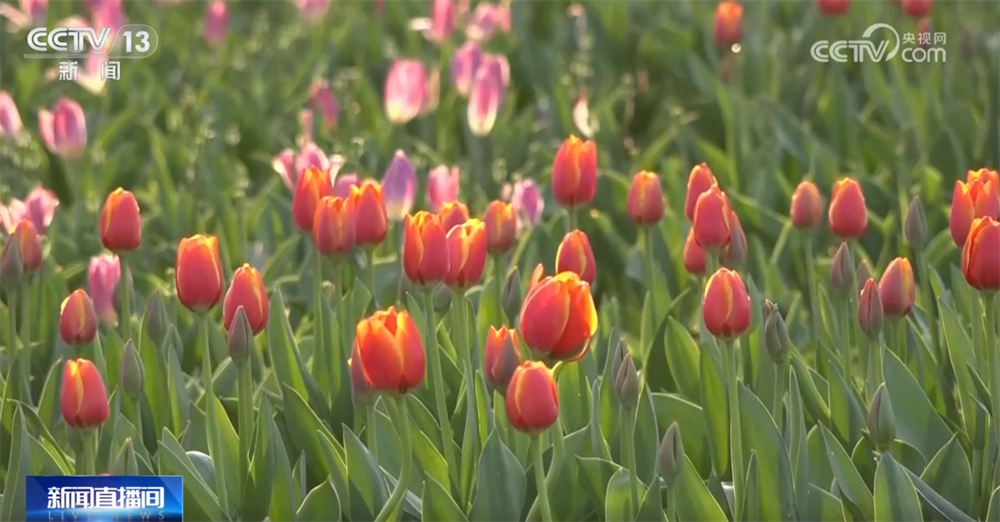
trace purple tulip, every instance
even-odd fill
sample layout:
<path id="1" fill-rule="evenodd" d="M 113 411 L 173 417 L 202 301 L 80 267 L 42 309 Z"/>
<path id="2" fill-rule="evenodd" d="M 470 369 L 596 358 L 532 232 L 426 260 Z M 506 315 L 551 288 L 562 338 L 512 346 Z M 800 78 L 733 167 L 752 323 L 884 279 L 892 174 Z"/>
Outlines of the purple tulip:
<path id="1" fill-rule="evenodd" d="M 339 106 L 334 93 L 328 82 L 322 81 L 318 81 L 313 83 L 310 89 L 310 101 L 312 108 L 316 113 L 320 114 L 327 129 L 332 130 L 336 128 L 338 122 Z"/>
<path id="2" fill-rule="evenodd" d="M 460 187 L 460 172 L 458 167 L 449 167 L 445 165 L 441 165 L 431 170 L 428 175 L 426 193 L 425 192 L 426 203 L 433 212 L 439 212 L 443 204 L 448 202 L 457 201 L 458 199 Z"/>
<path id="3" fill-rule="evenodd" d="M 360 186 L 360 181 L 357 173 L 349 173 L 351 174 L 339 175 L 334 180 L 333 194 L 336 197 L 346 198 L 351 196 L 351 187 Z"/>
<path id="4" fill-rule="evenodd" d="M 204 22 L 204 31 L 207 42 L 212 46 L 218 46 L 224 43 L 228 32 L 229 14 L 228 7 L 225 1 L 221 0 L 214 0 L 208 4 Z"/>
<path id="5" fill-rule="evenodd" d="M 511 32 L 511 16 L 508 4 L 498 5 L 485 2 L 478 4 L 466 29 L 466 35 L 470 40 L 483 41 L 488 41 L 497 31 L 506 32 Z"/>
<path id="6" fill-rule="evenodd" d="M 119 258 L 112 254 L 105 254 L 91 258 L 88 271 L 88 290 L 98 316 L 105 322 L 109 324 L 117 324 L 117 315 L 114 304 L 116 290 L 121 274 Z"/>
<path id="7" fill-rule="evenodd" d="M 15 138 L 21 135 L 23 130 L 22 121 L 18 109 L 11 96 L 5 91 L 0 91 L 0 137 L 8 137 Z"/>
<path id="8" fill-rule="evenodd" d="M 390 220 L 399 221 L 413 208 L 416 189 L 416 176 L 414 167 L 405 153 L 401 150 L 397 150 L 392 161 L 387 168 L 381 182 L 383 190 L 383 196 L 386 208 L 387 216 Z"/>
<path id="9" fill-rule="evenodd" d="M 475 77 L 477 71 L 483 58 L 483 54 L 478 43 L 474 41 L 468 41 L 456 50 L 453 55 L 451 62 L 451 80 L 452 84 L 461 97 L 465 98 L 469 97 Z"/>
<path id="10" fill-rule="evenodd" d="M 29 193 L 24 203 L 26 211 L 24 217 L 32 222 L 33 225 L 40 234 L 44 234 L 54 218 L 55 209 L 59 206 L 59 201 L 52 192 L 40 186 L 38 186 Z"/>
<path id="11" fill-rule="evenodd" d="M 494 126 L 500 107 L 504 100 L 506 87 L 509 77 L 509 67 L 505 57 L 498 55 L 486 55 L 477 72 L 467 109 L 468 123 L 471 131 L 474 135 L 482 137 L 488 135 Z"/>
<path id="12" fill-rule="evenodd" d="M 427 84 L 427 75 L 423 63 L 417 60 L 400 60 L 395 61 L 389 70 L 385 85 L 384 104 L 388 120 L 393 124 L 404 125 L 418 116 L 424 104 Z"/>
<path id="13" fill-rule="evenodd" d="M 518 229 L 529 228 L 538 223 L 541 218 L 544 208 L 544 200 L 541 196 L 541 192 L 537 184 L 531 179 L 522 179 L 517 181 L 512 185 L 508 184 L 503 187 L 502 198 L 511 202 L 518 217 Z"/>
<path id="14" fill-rule="evenodd" d="M 48 0 L 19 0 L 20 9 L 9 4 L 0 4 L 0 16 L 8 19 L 9 23 L 9 29 L 16 32 L 26 28 L 40 26 L 44 25 L 47 11 Z"/>
<path id="15" fill-rule="evenodd" d="M 296 4 L 301 15 L 308 20 L 317 21 L 324 19 L 331 3 L 330 0 L 296 0 Z"/>
<path id="16" fill-rule="evenodd" d="M 53 153 L 64 159 L 72 160 L 80 157 L 87 143 L 87 133 L 86 120 L 82 108 L 77 102 L 62 97 L 57 102 L 52 112 L 44 109 L 40 110 L 38 116 L 39 132 L 46 147 Z"/>

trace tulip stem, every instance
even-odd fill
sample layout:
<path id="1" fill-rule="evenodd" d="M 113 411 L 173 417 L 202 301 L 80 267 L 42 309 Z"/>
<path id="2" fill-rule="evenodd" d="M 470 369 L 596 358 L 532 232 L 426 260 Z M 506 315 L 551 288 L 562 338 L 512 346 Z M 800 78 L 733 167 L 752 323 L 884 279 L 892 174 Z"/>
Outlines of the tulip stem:
<path id="1" fill-rule="evenodd" d="M 657 229 L 653 226 L 648 226 L 643 229 L 644 235 L 644 245 L 647 275 L 647 279 L 646 286 L 650 296 L 650 303 L 653 319 L 652 326 L 655 332 L 659 325 L 659 312 L 656 297 L 658 285 L 655 273 L 654 255 L 652 241 L 653 231 Z"/>
<path id="2" fill-rule="evenodd" d="M 505 279 L 504 274 L 502 258 L 502 254 L 498 254 L 493 257 L 494 276 L 496 280 L 496 299 L 497 315 L 500 324 L 493 325 L 498 327 L 503 324 L 503 320 L 505 313 L 503 303 L 503 295 Z"/>
<path id="3" fill-rule="evenodd" d="M 374 309 L 378 310 L 379 306 L 378 293 L 376 285 L 375 262 L 375 248 L 368 249 L 367 264 L 367 270 L 368 282 L 372 296 L 372 302 L 374 305 Z"/>
<path id="4" fill-rule="evenodd" d="M 555 482 L 559 480 L 562 470 L 565 457 L 565 445 L 562 426 L 561 419 L 557 419 L 556 423 L 553 425 L 549 434 L 553 441 L 553 452 L 551 464 L 545 479 L 545 486 L 546 490 L 552 488 Z M 530 521 L 537 520 L 538 514 L 540 507 L 540 499 L 536 497 L 525 520 Z M 564 367 L 563 361 L 559 361 L 553 370 L 553 378 L 557 379 L 560 368 Z"/>
<path id="5" fill-rule="evenodd" d="M 729 342 L 725 350 L 724 363 L 728 386 L 728 398 L 730 418 L 730 439 L 732 460 L 731 464 L 733 480 L 733 518 L 734 522 L 741 520 L 742 497 L 744 493 L 744 479 L 743 452 L 740 421 L 739 400 L 738 388 L 739 384 L 736 372 L 737 354 L 737 346 L 735 342 Z"/>
<path id="6" fill-rule="evenodd" d="M 630 493 L 631 506 L 630 519 L 634 520 L 639 508 L 639 492 L 634 438 L 635 434 L 635 411 L 631 408 L 627 407 L 620 410 L 624 421 L 621 425 L 621 437 L 627 466 L 629 471 Z"/>
<path id="7" fill-rule="evenodd" d="M 377 413 L 375 407 L 377 401 L 377 397 L 376 400 L 370 401 L 366 404 L 366 437 L 369 449 L 377 465 L 378 464 L 377 423 Z"/>
<path id="8" fill-rule="evenodd" d="M 998 421 L 1000 409 L 1000 351 L 996 346 L 996 330 L 997 322 L 993 296 L 986 294 L 983 298 L 983 307 L 986 317 L 986 350 L 988 358 L 988 374 L 990 381 L 989 386 L 992 410 L 994 417 L 993 425 L 995 432 L 996 439 L 1000 445 L 1000 421 Z M 995 469 L 993 484 L 990 489 L 1000 483 L 1000 464 Z M 980 326 L 977 321 L 974 325 L 977 329 Z"/>
<path id="9" fill-rule="evenodd" d="M 460 350 L 456 347 L 456 351 L 461 359 L 467 413 L 476 411 L 477 405 L 475 387 L 475 376 L 472 364 L 472 354 L 473 350 L 472 335 L 469 328 L 468 306 L 463 288 L 456 291 L 458 309 L 454 312 L 457 323 L 455 330 L 456 336 L 464 344 L 464 348 Z M 462 462 L 460 462 L 460 505 L 466 505 L 469 500 L 472 479 L 471 474 L 475 467 L 472 463 L 476 450 L 482 443 L 474 427 L 470 429 L 467 421 L 465 432 L 463 436 L 463 443 L 466 447 L 462 454 Z M 463 475 L 469 473 L 468 477 Z M 471 443 L 472 447 L 467 447 Z"/>
<path id="10" fill-rule="evenodd" d="M 972 488 L 969 514 L 970 512 L 975 520 L 979 518 L 979 509 L 982 481 L 982 465 L 984 460 L 981 449 L 973 448 L 972 476 Z"/>
<path id="11" fill-rule="evenodd" d="M 200 321 L 202 352 L 202 376 L 205 388 L 205 408 L 206 426 L 208 433 L 210 454 L 213 448 L 220 450 L 225 446 L 218 439 L 214 440 L 220 430 L 217 424 L 217 418 L 213 411 L 216 401 L 212 365 L 209 329 L 210 325 L 210 320 L 207 314 L 202 314 Z M 220 506 L 224 514 L 229 513 L 227 488 L 225 478 L 225 473 L 216 473 L 216 490 Z"/>
<path id="12" fill-rule="evenodd" d="M 375 518 L 375 522 L 386 522 L 394 512 L 398 510 L 404 497 L 410 477 L 412 464 L 412 458 L 410 428 L 410 420 L 408 414 L 406 396 L 397 397 L 399 408 L 396 417 L 399 421 L 398 429 L 402 445 L 402 452 L 401 457 L 402 461 L 400 475 L 388 501 Z"/>
<path id="13" fill-rule="evenodd" d="M 533 465 L 538 493 L 537 497 L 541 512 L 542 522 L 553 522 L 545 479 L 544 466 L 542 455 L 543 451 L 542 446 L 542 438 L 540 434 L 534 436 L 532 442 Z"/>
<path id="14" fill-rule="evenodd" d="M 7 302 L 8 328 L 8 349 L 10 353 L 21 353 L 16 351 L 17 337 L 17 322 L 16 318 L 17 302 L 17 292 L 16 287 L 10 289 Z"/>
<path id="15" fill-rule="evenodd" d="M 813 234 L 811 231 L 805 233 L 805 256 L 807 283 L 809 289 L 811 334 L 810 336 L 814 344 L 814 349 L 818 359 L 821 358 L 822 345 L 819 341 L 822 329 L 820 321 L 821 319 L 821 314 L 818 295 L 819 289 L 815 271 L 816 266 Z"/>
<path id="16" fill-rule="evenodd" d="M 574 207 L 567 207 L 566 211 L 567 213 L 567 233 L 571 232 L 578 229 L 577 216 Z"/>
<path id="17" fill-rule="evenodd" d="M 144 446 L 142 410 L 141 394 L 133 399 L 134 428 L 136 432 L 139 444 Z"/>
<path id="18" fill-rule="evenodd" d="M 121 288 L 121 302 L 122 316 L 120 320 L 121 323 L 122 341 L 126 342 L 132 338 L 131 325 L 132 314 L 131 309 L 131 293 L 130 289 L 131 281 L 129 265 L 126 255 L 120 256 L 121 274 L 120 284 Z"/>
<path id="19" fill-rule="evenodd" d="M 449 413 L 447 407 L 444 386 L 444 380 L 441 362 L 441 349 L 437 342 L 437 322 L 433 299 L 433 289 L 427 288 L 424 293 L 426 328 L 427 339 L 426 344 L 430 360 L 431 381 L 434 395 L 435 407 L 442 439 L 443 454 L 453 482 L 457 485 L 459 484 L 456 473 L 458 469 L 458 464 L 455 459 L 454 446 Z"/>
<path id="20" fill-rule="evenodd" d="M 97 475 L 96 468 L 96 428 L 84 428 L 81 434 L 83 450 L 83 474 L 89 476 Z"/>
<path id="21" fill-rule="evenodd" d="M 789 377 L 789 362 L 787 359 L 777 365 L 777 373 L 773 398 L 773 407 L 772 412 L 775 424 L 778 429 L 779 433 L 783 433 L 782 427 L 783 419 L 783 400 L 787 381 Z"/>
<path id="22" fill-rule="evenodd" d="M 253 379 L 250 361 L 248 358 L 238 369 L 238 413 L 240 468 L 240 490 L 241 506 L 245 501 L 244 494 L 247 490 L 247 486 L 250 478 L 250 445 L 253 427 Z M 251 346 L 254 341 L 251 339 Z"/>
<path id="23" fill-rule="evenodd" d="M 842 305 L 841 329 L 840 350 L 841 363 L 844 380 L 848 387 L 853 389 L 854 383 L 852 377 L 851 358 L 851 351 L 850 347 L 851 337 L 852 319 L 856 316 L 852 313 L 851 300 L 845 296 Z"/>
<path id="24" fill-rule="evenodd" d="M 323 309 L 324 305 L 322 295 L 323 276 L 322 265 L 323 257 L 318 249 L 314 249 L 314 274 L 313 295 L 314 305 L 313 309 L 314 337 L 313 361 L 318 374 L 325 376 L 331 396 L 327 397 L 327 401 L 333 403 L 332 395 L 335 381 L 325 338 L 325 314 Z"/>
<path id="25" fill-rule="evenodd" d="M 666 487 L 668 522 L 677 522 L 678 518 L 676 504 L 676 487 L 672 485 Z"/>

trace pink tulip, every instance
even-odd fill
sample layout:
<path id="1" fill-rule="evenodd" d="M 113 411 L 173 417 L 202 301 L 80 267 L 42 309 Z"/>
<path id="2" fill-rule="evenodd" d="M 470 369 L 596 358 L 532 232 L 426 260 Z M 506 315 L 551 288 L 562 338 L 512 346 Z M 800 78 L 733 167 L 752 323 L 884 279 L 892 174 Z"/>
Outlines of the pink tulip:
<path id="1" fill-rule="evenodd" d="M 9 205 L 5 205 L 0 201 L 0 234 L 7 235 L 11 233 L 14 229 L 25 217 L 27 212 L 27 208 L 24 202 L 16 199 L 12 199 Z"/>
<path id="2" fill-rule="evenodd" d="M 400 60 L 395 61 L 390 69 L 386 80 L 384 101 L 386 114 L 390 122 L 394 124 L 403 125 L 417 117 L 424 103 L 426 91 L 427 79 L 426 71 L 423 64 L 417 60 Z"/>
<path id="3" fill-rule="evenodd" d="M 336 128 L 338 121 L 339 106 L 333 91 L 328 82 L 322 81 L 318 81 L 313 83 L 310 89 L 310 101 L 313 110 L 321 115 L 326 128 L 332 130 Z"/>
<path id="4" fill-rule="evenodd" d="M 53 193 L 39 185 L 31 191 L 25 200 L 26 213 L 24 217 L 32 222 L 35 228 L 40 234 L 44 234 L 54 218 L 55 209 L 59 206 L 59 201 Z"/>
<path id="5" fill-rule="evenodd" d="M 537 184 L 531 179 L 517 180 L 513 185 L 508 184 L 503 187 L 502 198 L 511 202 L 518 217 L 518 228 L 531 227 L 538 223 L 541 218 L 544 208 L 544 200 Z"/>
<path id="6" fill-rule="evenodd" d="M 460 172 L 458 167 L 448 167 L 444 165 L 441 165 L 431 170 L 428 175 L 425 197 L 429 208 L 435 213 L 440 211 L 442 204 L 458 200 L 460 185 Z"/>
<path id="7" fill-rule="evenodd" d="M 312 142 L 307 142 L 300 150 L 296 159 L 295 167 L 296 181 L 300 173 L 310 166 L 318 168 L 322 170 L 328 170 L 330 167 L 329 158 L 325 155 L 324 151 Z"/>
<path id="8" fill-rule="evenodd" d="M 41 108 L 38 116 L 39 132 L 46 147 L 53 153 L 64 159 L 72 160 L 80 157 L 87 143 L 87 133 L 86 120 L 82 108 L 77 102 L 62 97 L 57 102 L 52 112 Z"/>
<path id="9" fill-rule="evenodd" d="M 478 69 L 483 58 L 483 54 L 478 43 L 474 41 L 468 41 L 456 50 L 451 61 L 451 80 L 452 84 L 461 97 L 467 98 L 470 94 L 475 76 Z"/>
<path id="10" fill-rule="evenodd" d="M 16 137 L 21 135 L 23 130 L 22 121 L 17 107 L 11 96 L 5 91 L 0 91 L 0 137 Z"/>
<path id="11" fill-rule="evenodd" d="M 488 135 L 494 126 L 499 109 L 504 100 L 506 86 L 509 79 L 509 67 L 505 58 L 501 56 L 487 55 L 478 69 L 469 102 L 467 112 L 469 126 L 472 133 L 480 137 Z"/>
<path id="12" fill-rule="evenodd" d="M 455 14 L 455 6 L 453 0 L 434 0 L 432 7 L 431 25 L 430 30 L 425 33 L 425 36 L 432 41 L 440 43 L 450 39 L 454 30 Z"/>
<path id="13" fill-rule="evenodd" d="M 228 7 L 225 1 L 221 0 L 216 0 L 208 3 L 204 24 L 204 31 L 207 42 L 212 46 L 218 46 L 225 42 L 228 29 L 229 16 Z"/>
<path id="14" fill-rule="evenodd" d="M 19 4 L 20 8 L 15 7 L 9 4 L 0 4 L 0 16 L 8 19 L 9 23 L 9 29 L 16 32 L 29 27 L 35 27 L 44 25 L 46 19 L 48 0 L 20 0 Z"/>
<path id="15" fill-rule="evenodd" d="M 272 166 L 282 179 L 289 190 L 293 189 L 297 180 L 297 176 L 294 165 L 295 157 L 295 152 L 291 149 L 285 149 L 283 150 L 272 159 Z"/>
<path id="16" fill-rule="evenodd" d="M 125 15 L 122 0 L 102 0 L 97 2 L 93 2 L 89 9 L 90 13 L 91 25 L 95 30 L 99 31 L 104 28 L 110 28 L 113 33 L 117 32 L 121 27 L 129 23 Z M 109 39 L 106 46 L 110 47 L 113 43 L 112 39 Z"/>
<path id="17" fill-rule="evenodd" d="M 296 0 L 296 4 L 302 16 L 307 19 L 313 21 L 318 21 L 324 19 L 331 3 L 330 0 Z"/>
<path id="18" fill-rule="evenodd" d="M 313 139 L 314 118 L 313 111 L 308 109 L 299 110 L 298 119 L 300 130 L 300 134 L 297 143 L 311 143 Z"/>
<path id="19" fill-rule="evenodd" d="M 352 173 L 350 174 L 340 175 L 336 177 L 334 182 L 333 193 L 335 197 L 348 198 L 351 193 L 351 187 L 360 186 L 360 181 L 357 173 Z"/>
<path id="20" fill-rule="evenodd" d="M 384 201 L 388 219 L 395 221 L 400 221 L 410 212 L 414 204 L 416 188 L 416 176 L 414 167 L 405 153 L 401 150 L 397 150 L 392 161 L 387 168 L 381 181 Z"/>
<path id="21" fill-rule="evenodd" d="M 119 258 L 112 254 L 105 254 L 91 258 L 88 271 L 88 290 L 98 316 L 106 323 L 114 325 L 117 321 L 117 315 L 114 305 L 114 298 L 121 273 Z"/>
<path id="22" fill-rule="evenodd" d="M 470 40 L 485 41 L 489 40 L 498 31 L 505 32 L 510 32 L 511 28 L 511 20 L 509 6 L 505 4 L 503 5 L 496 5 L 485 2 L 479 4 L 474 11 L 472 18 L 466 30 L 466 35 Z"/>
<path id="23" fill-rule="evenodd" d="M 418 116 L 424 116 L 433 113 L 440 101 L 440 73 L 438 69 L 434 68 L 427 77 L 427 81 L 425 87 L 425 96 Z"/>
<path id="24" fill-rule="evenodd" d="M 572 119 L 576 127 L 585 138 L 589 138 L 593 137 L 594 129 L 591 123 L 588 101 L 584 92 L 580 92 L 573 106 L 572 113 Z"/>

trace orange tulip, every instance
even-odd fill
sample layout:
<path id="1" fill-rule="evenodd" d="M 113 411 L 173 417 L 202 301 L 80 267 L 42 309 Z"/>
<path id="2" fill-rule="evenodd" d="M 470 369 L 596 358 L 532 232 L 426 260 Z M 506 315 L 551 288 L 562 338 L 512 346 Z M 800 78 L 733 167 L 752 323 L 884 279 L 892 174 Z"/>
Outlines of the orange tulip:
<path id="1" fill-rule="evenodd" d="M 699 246 L 708 251 L 718 251 L 728 245 L 731 239 L 730 216 L 731 211 L 727 196 L 719 189 L 718 185 L 714 185 L 709 189 L 700 195 L 695 206 L 693 223 L 694 237 Z"/>
<path id="2" fill-rule="evenodd" d="M 720 253 L 720 260 L 723 265 L 731 267 L 736 267 L 741 265 L 745 262 L 747 254 L 747 240 L 738 217 L 734 210 L 730 210 L 729 226 L 731 231 L 731 238 L 729 244 L 724 247 Z"/>
<path id="3" fill-rule="evenodd" d="M 909 259 L 896 257 L 888 266 L 879 283 L 879 294 L 882 302 L 884 314 L 890 317 L 902 317 L 907 315 L 912 309 L 915 303 L 915 287 L 914 276 Z"/>
<path id="4" fill-rule="evenodd" d="M 552 180 L 553 196 L 560 205 L 569 208 L 590 204 L 596 192 L 597 180 L 597 150 L 594 142 L 581 140 L 572 134 L 562 145 L 554 158 Z"/>
<path id="5" fill-rule="evenodd" d="M 443 280 L 446 285 L 452 288 L 464 289 L 476 284 L 482 276 L 486 262 L 486 232 L 484 223 L 477 219 L 470 219 L 463 224 L 452 228 L 447 235 L 447 251 L 449 259 L 448 271 Z"/>
<path id="6" fill-rule="evenodd" d="M 985 168 L 982 168 L 975 171 L 971 170 L 967 172 L 967 181 L 971 182 L 977 180 L 981 181 L 984 185 L 990 181 L 996 187 L 1000 187 L 1000 174 L 997 170 L 993 170 Z"/>
<path id="7" fill-rule="evenodd" d="M 312 230 L 314 242 L 321 255 L 332 257 L 341 257 L 352 252 L 356 243 L 356 228 L 354 203 L 352 199 L 330 196 L 324 196 L 317 207 Z"/>
<path id="8" fill-rule="evenodd" d="M 521 358 L 516 330 L 503 326 L 498 330 L 494 327 L 490 326 L 485 345 L 484 366 L 484 371 L 487 382 L 492 386 L 502 392 L 506 391 L 514 372 L 521 363 Z"/>
<path id="9" fill-rule="evenodd" d="M 224 283 L 217 237 L 198 234 L 180 241 L 175 266 L 175 282 L 178 299 L 187 308 L 197 313 L 205 313 L 219 303 L 223 297 Z"/>
<path id="10" fill-rule="evenodd" d="M 106 200 L 100 216 L 100 235 L 103 245 L 109 250 L 119 253 L 129 252 L 135 250 L 140 246 L 142 237 L 142 224 L 139 206 L 133 193 L 119 188 L 109 194 Z"/>
<path id="11" fill-rule="evenodd" d="M 451 229 L 468 221 L 470 216 L 468 208 L 465 204 L 457 201 L 453 201 L 443 203 L 438 215 L 440 216 L 442 225 L 447 234 Z"/>
<path id="12" fill-rule="evenodd" d="M 312 231 L 317 208 L 324 197 L 332 194 L 332 185 L 330 175 L 328 170 L 310 166 L 303 171 L 299 177 L 293 194 L 292 207 L 292 215 L 294 224 L 302 231 L 307 232 Z"/>
<path id="13" fill-rule="evenodd" d="M 634 176 L 630 187 L 626 206 L 628 214 L 632 221 L 641 226 L 659 223 L 664 215 L 665 207 L 660 179 L 654 172 L 641 171 Z"/>
<path id="14" fill-rule="evenodd" d="M 816 185 L 810 181 L 803 181 L 797 187 L 791 198 L 790 217 L 794 227 L 800 229 L 811 229 L 818 225 L 822 220 L 823 204 L 822 198 Z"/>
<path id="15" fill-rule="evenodd" d="M 539 434 L 557 422 L 559 414 L 559 401 L 557 387 L 551 372 L 543 363 L 528 360 L 515 370 L 508 386 L 505 401 L 505 408 L 509 422 L 516 430 L 529 434 Z"/>
<path id="16" fill-rule="evenodd" d="M 692 168 L 687 183 L 685 206 L 685 215 L 689 221 L 694 221 L 695 208 L 699 197 L 717 183 L 716 179 L 706 163 L 702 163 Z"/>
<path id="17" fill-rule="evenodd" d="M 233 279 L 225 296 L 223 308 L 223 317 L 225 328 L 228 331 L 238 309 L 241 305 L 246 313 L 251 329 L 255 335 L 261 332 L 267 324 L 269 317 L 269 303 L 266 289 L 261 274 L 254 268 L 248 264 L 244 264 L 234 272 Z"/>
<path id="18" fill-rule="evenodd" d="M 405 215 L 404 222 L 403 268 L 408 278 L 413 282 L 419 285 L 433 284 L 442 280 L 449 271 L 449 260 L 447 236 L 441 222 L 440 217 L 425 211 L 420 211 L 413 215 Z"/>
<path id="19" fill-rule="evenodd" d="M 356 327 L 356 359 L 352 357 L 352 366 L 358 363 L 365 379 L 373 390 L 385 393 L 405 393 L 421 384 L 425 371 L 425 355 L 420 333 L 408 312 L 404 311 L 397 312 L 393 307 L 383 311 L 376 311 L 372 316 L 362 319 Z"/>
<path id="20" fill-rule="evenodd" d="M 970 173 L 970 179 L 967 183 L 956 179 L 950 215 L 950 229 L 953 240 L 958 247 L 964 245 L 973 221 L 977 218 L 984 217 L 990 217 L 994 219 L 1000 219 L 1000 183 L 992 181 L 988 174 L 981 175 Z"/>
<path id="21" fill-rule="evenodd" d="M 702 304 L 704 324 L 711 334 L 718 338 L 730 340 L 742 335 L 749 329 L 751 322 L 751 302 L 741 277 L 737 272 L 722 268 L 712 275 L 706 286 Z"/>
<path id="22" fill-rule="evenodd" d="M 871 339 L 877 339 L 882 330 L 884 315 L 884 311 L 880 295 L 878 286 L 872 278 L 868 278 L 865 282 L 863 288 L 860 293 L 857 316 L 859 325 L 862 331 Z"/>
<path id="23" fill-rule="evenodd" d="M 492 254 L 504 254 L 513 247 L 516 237 L 517 227 L 517 219 L 512 204 L 494 200 L 487 206 L 483 219 L 486 228 L 487 246 L 488 252 Z"/>
<path id="24" fill-rule="evenodd" d="M 717 7 L 715 16 L 714 37 L 716 42 L 719 47 L 729 47 L 739 42 L 742 37 L 742 24 L 743 8 L 738 2 L 728 0 L 719 3 Z"/>
<path id="25" fill-rule="evenodd" d="M 533 270 L 529 281 L 527 289 L 527 293 L 530 294 L 531 290 L 541 282 L 544 277 L 544 266 L 539 262 Z"/>
<path id="26" fill-rule="evenodd" d="M 590 339 L 597 333 L 598 317 L 589 285 L 573 272 L 562 272 L 554 276 L 544 278 L 530 289 L 522 305 L 520 313 L 520 330 L 524 342 L 535 354 L 556 360 L 576 360 L 586 354 Z"/>
<path id="27" fill-rule="evenodd" d="M 686 239 L 683 251 L 683 260 L 686 271 L 693 275 L 703 275 L 706 270 L 706 255 L 704 250 L 696 243 L 694 236 L 694 229 L 690 228 Z"/>
<path id="28" fill-rule="evenodd" d="M 109 415 L 108 395 L 102 379 L 97 369 L 91 361 L 85 359 L 67 360 L 64 369 L 61 390 L 60 408 L 64 421 L 68 426 L 76 428 L 93 428 L 101 425 L 108 419 Z"/>
<path id="29" fill-rule="evenodd" d="M 63 300 L 61 307 L 59 326 L 60 335 L 64 343 L 71 346 L 80 346 L 92 343 L 97 333 L 97 318 L 93 303 L 88 294 L 83 290 L 76 290 Z"/>
<path id="30" fill-rule="evenodd" d="M 371 247 L 379 244 L 385 239 L 387 232 L 387 213 L 383 198 L 381 185 L 377 182 L 372 180 L 366 180 L 359 186 L 351 186 L 351 198 L 355 212 L 355 219 L 356 241 L 358 245 Z"/>
<path id="31" fill-rule="evenodd" d="M 579 230 L 573 230 L 565 235 L 557 250 L 556 259 L 556 272 L 575 272 L 585 282 L 592 285 L 596 277 L 596 265 L 592 249 L 588 238 L 585 233 Z"/>
<path id="32" fill-rule="evenodd" d="M 37 230 L 30 220 L 25 219 L 16 225 L 8 238 L 0 257 L 0 265 L 5 271 L 12 270 L 8 257 L 10 253 L 10 246 L 14 241 L 18 241 L 21 274 L 25 275 L 35 272 L 42 266 L 42 250 L 40 238 Z"/>
<path id="33" fill-rule="evenodd" d="M 962 252 L 962 269 L 966 280 L 972 287 L 985 292 L 995 292 L 1000 290 L 1000 236 L 1000 222 L 990 217 L 982 217 L 974 221 Z"/>
<path id="34" fill-rule="evenodd" d="M 833 187 L 828 213 L 828 219 L 830 230 L 834 235 L 843 240 L 855 239 L 865 234 L 867 226 L 867 213 L 864 196 L 860 186 L 856 180 L 844 177 L 837 181 Z"/>

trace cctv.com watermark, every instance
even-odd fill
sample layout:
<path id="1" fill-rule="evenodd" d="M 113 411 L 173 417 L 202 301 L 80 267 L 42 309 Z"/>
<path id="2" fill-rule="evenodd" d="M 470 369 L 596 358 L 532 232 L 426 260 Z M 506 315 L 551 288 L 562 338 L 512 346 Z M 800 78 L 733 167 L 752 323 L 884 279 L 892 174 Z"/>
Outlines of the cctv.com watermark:
<path id="1" fill-rule="evenodd" d="M 901 38 L 899 34 L 892 26 L 882 23 L 877 23 L 867 28 L 860 39 L 852 40 L 818 41 L 811 46 L 810 53 L 814 60 L 821 63 L 836 62 L 840 63 L 857 62 L 885 62 L 893 59 L 898 55 L 905 63 L 944 63 L 948 55 L 942 46 L 946 44 L 946 34 L 925 32 L 917 34 L 907 33 Z M 871 37 L 879 29 L 886 38 L 878 42 Z"/>

